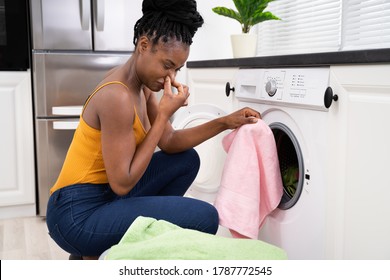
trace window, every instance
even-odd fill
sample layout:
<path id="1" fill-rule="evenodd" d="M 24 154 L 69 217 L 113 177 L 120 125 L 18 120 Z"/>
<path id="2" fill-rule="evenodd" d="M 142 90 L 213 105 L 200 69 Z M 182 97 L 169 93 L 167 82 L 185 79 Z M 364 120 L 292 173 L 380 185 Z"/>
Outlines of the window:
<path id="1" fill-rule="evenodd" d="M 341 48 L 344 50 L 367 49 L 384 48 L 390 47 L 390 0 L 370 0 L 366 1 L 350 0 L 345 2 L 344 13 L 345 15 L 342 22 L 342 39 L 343 37 Z"/>
<path id="2" fill-rule="evenodd" d="M 281 21 L 267 21 L 257 25 L 258 39 L 258 55 L 262 56 L 307 53 L 330 52 L 344 50 L 355 50 L 385 48 L 390 47 L 390 0 L 278 0 L 268 4 L 268 10 L 282 19 Z"/>

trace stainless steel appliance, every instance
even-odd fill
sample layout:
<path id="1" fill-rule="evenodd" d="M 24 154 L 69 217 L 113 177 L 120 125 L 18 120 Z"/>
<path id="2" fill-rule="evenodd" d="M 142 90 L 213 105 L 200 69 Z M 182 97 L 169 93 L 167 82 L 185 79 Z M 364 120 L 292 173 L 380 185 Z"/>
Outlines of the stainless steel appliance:
<path id="1" fill-rule="evenodd" d="M 29 13 L 28 6 L 28 0 L 0 0 L 0 71 L 24 71 L 30 68 L 30 59 L 29 52 L 30 54 L 29 35 L 29 25 L 28 17 Z"/>
<path id="2" fill-rule="evenodd" d="M 81 108 L 88 96 L 109 69 L 126 62 L 134 48 L 132 41 L 134 24 L 142 15 L 141 10 L 142 0 L 112 0 L 108 1 L 100 0 L 30 0 L 33 47 L 32 55 L 35 110 L 38 201 L 39 205 L 38 211 L 41 216 L 46 215 L 46 206 L 49 195 L 49 190 L 55 182 L 60 170 L 77 124 Z"/>

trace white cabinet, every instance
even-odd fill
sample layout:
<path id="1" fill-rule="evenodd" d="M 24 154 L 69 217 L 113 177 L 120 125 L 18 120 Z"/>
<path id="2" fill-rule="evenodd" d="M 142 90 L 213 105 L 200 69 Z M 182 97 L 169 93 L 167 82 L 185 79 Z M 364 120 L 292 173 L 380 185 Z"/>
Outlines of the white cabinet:
<path id="1" fill-rule="evenodd" d="M 390 213 L 390 179 L 389 175 L 390 145 L 390 65 L 355 65 L 351 66 L 332 66 L 330 82 L 334 92 L 338 94 L 339 98 L 330 108 L 331 123 L 328 140 L 334 148 L 329 151 L 331 159 L 328 168 L 328 217 L 333 217 L 327 220 L 328 226 L 332 230 L 328 232 L 328 254 L 331 258 L 354 259 L 390 259 L 390 225 L 388 217 Z"/>
<path id="2" fill-rule="evenodd" d="M 228 97 L 225 92 L 226 83 L 228 82 L 232 85 L 234 85 L 234 81 L 238 68 L 192 68 L 187 70 L 187 77 L 188 85 L 190 90 L 189 105 L 200 104 L 212 104 L 217 106 L 228 113 L 232 111 L 233 105 L 233 97 L 234 93 L 231 91 Z"/>
<path id="3" fill-rule="evenodd" d="M 31 84 L 31 75 L 29 71 L 23 72 L 0 72 L 0 127 L 1 131 L 0 146 L 0 218 L 9 218 L 19 216 L 30 216 L 35 215 L 36 211 L 35 206 L 35 184 L 34 151 L 33 122 Z"/>

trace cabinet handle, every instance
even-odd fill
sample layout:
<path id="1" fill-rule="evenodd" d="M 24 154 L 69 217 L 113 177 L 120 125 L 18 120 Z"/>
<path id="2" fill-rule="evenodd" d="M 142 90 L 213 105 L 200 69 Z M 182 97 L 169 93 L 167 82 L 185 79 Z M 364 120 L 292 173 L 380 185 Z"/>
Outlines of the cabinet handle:
<path id="1" fill-rule="evenodd" d="M 325 92 L 324 97 L 324 104 L 326 108 L 329 108 L 331 105 L 333 100 L 334 102 L 338 101 L 338 96 L 337 94 L 333 94 L 333 91 L 331 87 L 328 87 Z"/>
<path id="2" fill-rule="evenodd" d="M 56 130 L 75 130 L 77 127 L 79 123 L 79 121 L 54 121 L 53 124 L 53 129 Z"/>
<path id="3" fill-rule="evenodd" d="M 235 89 L 235 88 L 230 86 L 230 84 L 228 81 L 226 84 L 225 92 L 227 97 L 229 97 L 231 91 L 233 91 L 234 93 Z"/>

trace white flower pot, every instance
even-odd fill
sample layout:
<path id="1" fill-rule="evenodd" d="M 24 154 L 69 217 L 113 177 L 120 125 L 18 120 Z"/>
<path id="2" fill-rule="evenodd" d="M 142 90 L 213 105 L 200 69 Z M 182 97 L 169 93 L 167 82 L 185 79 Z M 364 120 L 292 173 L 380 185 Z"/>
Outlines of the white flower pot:
<path id="1" fill-rule="evenodd" d="M 257 35 L 253 34 L 241 33 L 243 34 L 235 34 L 231 35 L 231 39 L 233 52 L 233 57 L 235 58 L 248 57 L 254 57 L 256 54 L 257 39 Z"/>

